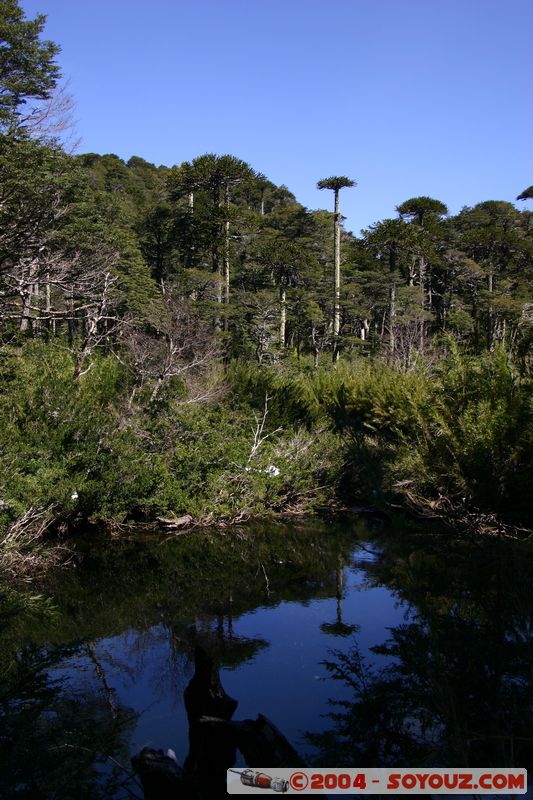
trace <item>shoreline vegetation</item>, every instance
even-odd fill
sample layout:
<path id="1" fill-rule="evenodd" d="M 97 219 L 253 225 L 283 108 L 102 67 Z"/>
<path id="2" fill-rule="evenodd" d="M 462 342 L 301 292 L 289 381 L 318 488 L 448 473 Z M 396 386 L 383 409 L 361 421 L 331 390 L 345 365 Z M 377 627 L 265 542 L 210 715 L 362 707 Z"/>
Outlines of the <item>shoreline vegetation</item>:
<path id="1" fill-rule="evenodd" d="M 407 373 L 378 362 L 339 363 L 335 368 L 261 367 L 242 362 L 211 370 L 200 390 L 211 398 L 200 403 L 188 401 L 190 389 L 183 381 L 165 387 L 154 401 L 150 384 L 135 393 L 130 374 L 113 355 L 95 355 L 92 369 L 80 381 L 72 381 L 73 356 L 36 339 L 16 347 L 4 347 L 0 356 L 1 383 L 10 390 L 0 392 L 0 439 L 4 471 L 1 508 L 0 564 L 4 581 L 21 582 L 69 558 L 68 542 L 71 533 L 105 531 L 114 537 L 159 530 L 175 535 L 186 531 L 229 526 L 260 519 L 334 513 L 353 508 L 356 512 L 383 515 L 400 512 L 462 532 L 524 537 L 531 536 L 531 381 L 518 371 L 506 351 L 499 347 L 481 356 L 466 356 L 451 342 L 448 355 L 429 367 L 424 361 Z"/>
<path id="2" fill-rule="evenodd" d="M 0 580 L 25 580 L 59 558 L 72 530 L 104 528 L 115 533 L 155 524 L 220 525 L 268 516 L 322 513 L 357 505 L 382 512 L 399 507 L 426 519 L 442 519 L 460 529 L 529 536 L 533 522 L 533 419 L 531 365 L 533 334 L 533 214 L 504 200 L 488 200 L 450 215 L 444 202 L 423 195 L 398 204 L 396 217 L 379 221 L 358 237 L 343 229 L 339 192 L 355 191 L 356 181 L 346 175 L 323 178 L 316 185 L 333 192 L 333 211 L 305 209 L 285 185 L 278 186 L 236 156 L 208 153 L 170 167 L 156 166 L 135 155 L 126 162 L 113 154 L 70 154 L 62 144 L 70 101 L 59 88 L 58 45 L 42 40 L 45 17 L 26 20 L 17 0 L 8 0 L 0 11 L 6 50 L 0 80 Z M 516 199 L 531 200 L 531 186 Z"/>

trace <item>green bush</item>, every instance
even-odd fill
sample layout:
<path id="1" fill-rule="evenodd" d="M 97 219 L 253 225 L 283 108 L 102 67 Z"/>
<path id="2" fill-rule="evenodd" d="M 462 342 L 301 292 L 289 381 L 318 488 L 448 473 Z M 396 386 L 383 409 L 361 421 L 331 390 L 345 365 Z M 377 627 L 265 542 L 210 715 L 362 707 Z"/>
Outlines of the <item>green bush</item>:
<path id="1" fill-rule="evenodd" d="M 420 495 L 436 500 L 444 497 L 469 510 L 498 514 L 520 523 L 531 524 L 533 516 L 533 400 L 531 380 L 520 376 L 502 348 L 478 358 L 463 356 L 455 349 L 440 367 L 431 389 L 431 401 L 417 416 L 418 433 L 415 438 L 403 436 L 394 470 L 399 480 L 410 480 L 413 490 Z"/>
<path id="2" fill-rule="evenodd" d="M 339 500 L 377 504 L 409 494 L 409 501 L 499 515 L 517 523 L 532 523 L 533 415 L 531 380 L 517 372 L 502 349 L 476 359 L 462 354 L 452 345 L 449 356 L 431 372 L 422 365 L 408 373 L 363 360 L 306 373 L 288 365 L 279 371 L 236 363 L 228 368 L 228 392 L 214 403 L 188 403 L 184 381 L 170 382 L 154 403 L 142 391 L 132 394 L 131 375 L 113 356 L 95 356 L 92 369 L 78 381 L 73 379 L 74 359 L 68 351 L 33 340 L 21 348 L 4 348 L 0 354 L 0 531 L 31 509 L 41 509 L 68 527 L 88 520 L 100 525 L 186 514 L 205 519 L 230 518 L 290 510 L 304 512 L 333 505 Z"/>
<path id="3" fill-rule="evenodd" d="M 118 362 L 110 358 L 96 358 L 93 369 L 80 381 L 73 381 L 73 358 L 67 351 L 48 347 L 40 342 L 31 342 L 22 350 L 3 350 L 0 359 L 0 459 L 2 470 L 0 498 L 14 516 L 30 506 L 38 508 L 53 506 L 59 515 L 73 507 L 72 494 L 81 490 L 97 466 L 103 443 L 117 425 L 116 399 L 121 397 L 124 375 Z"/>
<path id="4" fill-rule="evenodd" d="M 498 348 L 480 357 L 461 354 L 457 346 L 451 343 L 449 355 L 431 372 L 421 365 L 410 373 L 399 372 L 383 364 L 361 364 L 352 369 L 341 365 L 333 372 L 316 373 L 314 391 L 325 409 L 333 427 L 343 437 L 347 467 L 340 486 L 346 499 L 377 503 L 382 499 L 409 497 L 409 502 L 485 514 L 495 514 L 514 523 L 531 525 L 533 521 L 533 497 L 530 488 L 533 483 L 533 396 L 531 379 L 520 374 L 505 350 Z"/>

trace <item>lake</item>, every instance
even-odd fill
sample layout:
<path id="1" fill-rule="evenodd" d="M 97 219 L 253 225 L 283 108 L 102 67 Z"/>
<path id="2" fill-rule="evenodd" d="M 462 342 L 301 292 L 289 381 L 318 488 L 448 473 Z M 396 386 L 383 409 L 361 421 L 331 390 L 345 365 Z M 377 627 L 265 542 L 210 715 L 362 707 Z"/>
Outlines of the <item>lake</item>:
<path id="1" fill-rule="evenodd" d="M 142 793 L 129 777 L 129 757 L 145 745 L 174 750 L 181 764 L 188 752 L 188 729 L 182 694 L 193 673 L 194 647 L 199 644 L 218 662 L 224 690 L 239 702 L 234 719 L 253 719 L 261 712 L 280 729 L 306 761 L 321 766 L 533 766 L 533 553 L 530 543 L 458 537 L 398 521 L 370 523 L 352 515 L 333 521 L 253 525 L 219 531 L 195 530 L 177 537 L 159 536 L 110 541 L 92 535 L 78 542 L 73 565 L 50 576 L 40 591 L 52 597 L 53 609 L 30 604 L 24 613 L 3 621 L 0 751 L 0 798 L 46 799 L 125 798 Z"/>

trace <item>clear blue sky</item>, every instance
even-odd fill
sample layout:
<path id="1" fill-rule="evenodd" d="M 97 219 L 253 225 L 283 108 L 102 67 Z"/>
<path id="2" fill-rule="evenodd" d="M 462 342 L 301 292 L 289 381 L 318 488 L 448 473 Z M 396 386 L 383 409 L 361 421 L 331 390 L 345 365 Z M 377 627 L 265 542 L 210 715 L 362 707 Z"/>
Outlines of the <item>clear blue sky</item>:
<path id="1" fill-rule="evenodd" d="M 451 212 L 487 199 L 511 200 L 533 181 L 533 1 L 521 0 L 21 0 L 28 17 L 40 12 L 48 16 L 46 36 L 62 46 L 59 62 L 77 102 L 76 117 L 81 152 L 115 153 L 127 160 L 134 153 L 154 163 L 172 165 L 207 152 L 230 153 L 243 159 L 276 183 L 285 183 L 308 208 L 331 207 L 331 193 L 316 191 L 316 180 L 341 173 L 358 180 L 358 188 L 344 191 L 342 209 L 347 218 L 346 226 L 355 232 L 377 220 L 395 215 L 395 206 L 411 196 L 429 195 L 446 202 Z"/>

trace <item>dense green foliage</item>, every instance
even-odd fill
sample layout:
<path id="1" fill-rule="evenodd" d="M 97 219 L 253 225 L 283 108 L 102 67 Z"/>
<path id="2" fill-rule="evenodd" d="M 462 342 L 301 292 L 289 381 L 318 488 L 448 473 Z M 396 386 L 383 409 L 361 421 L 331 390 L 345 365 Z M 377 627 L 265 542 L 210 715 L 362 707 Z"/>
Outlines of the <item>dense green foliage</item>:
<path id="1" fill-rule="evenodd" d="M 28 530 L 67 529 L 86 521 L 115 524 L 188 514 L 199 520 L 231 519 L 276 511 L 304 511 L 354 501 L 375 505 L 398 499 L 435 512 L 494 515 L 518 525 L 531 523 L 532 424 L 530 366 L 533 254 L 532 213 L 502 201 L 488 201 L 449 217 L 444 203 L 429 197 L 410 198 L 398 206 L 399 218 L 380 221 L 358 238 L 343 230 L 340 247 L 332 248 L 333 220 L 339 227 L 341 214 L 306 210 L 284 186 L 277 186 L 235 156 L 208 154 L 167 169 L 134 156 L 126 163 L 115 155 L 68 155 L 25 109 L 27 102 L 48 102 L 57 84 L 56 45 L 39 40 L 44 20 L 26 21 L 15 0 L 2 5 L 0 176 L 0 525 L 11 541 Z M 319 186 L 337 191 L 355 182 L 344 177 L 321 180 Z M 333 291 L 333 267 L 341 283 Z"/>
<path id="2" fill-rule="evenodd" d="M 113 356 L 95 356 L 92 369 L 78 381 L 73 381 L 74 359 L 71 354 L 35 340 L 20 348 L 4 348 L 1 359 L 0 432 L 2 517 L 4 528 L 14 523 L 32 506 L 69 528 L 87 521 L 115 524 L 188 514 L 206 520 L 241 518 L 276 511 L 307 511 L 330 506 L 339 500 L 378 505 L 395 498 L 446 513 L 474 512 L 494 514 L 520 525 L 530 521 L 533 452 L 531 381 L 519 375 L 502 349 L 478 358 L 462 356 L 455 350 L 432 371 L 424 365 L 404 373 L 382 363 L 361 362 L 356 370 L 348 365 L 308 372 L 235 363 L 219 382 L 210 374 L 210 401 L 191 402 L 190 390 L 182 378 L 168 383 L 155 399 L 136 386 L 131 372 Z"/>
<path id="3" fill-rule="evenodd" d="M 45 19 L 44 15 L 39 15 L 33 20 L 26 20 L 17 0 L 3 0 L 0 6 L 0 70 L 1 82 L 0 105 L 0 129 L 10 129 L 23 119 L 26 124 L 32 121 L 32 116 L 37 115 L 39 107 L 31 104 L 47 100 L 54 88 L 60 73 L 54 59 L 60 48 L 50 41 L 40 41 L 40 35 L 44 27 Z"/>
<path id="4" fill-rule="evenodd" d="M 78 521 L 117 523 L 190 513 L 196 518 L 227 518 L 298 507 L 305 497 L 305 508 L 327 504 L 342 464 L 334 435 L 325 429 L 311 434 L 297 414 L 286 426 L 260 429 L 265 409 L 225 398 L 207 403 L 189 403 L 183 381 L 170 386 L 154 400 L 133 397 L 133 380 L 128 370 L 111 356 L 96 356 L 91 370 L 79 381 L 73 383 L 74 358 L 41 342 L 31 342 L 21 351 L 4 349 L 0 363 L 3 391 L 0 395 L 0 448 L 3 463 L 1 492 L 4 525 L 14 521 L 31 505 L 44 509 L 72 527 Z M 265 423 L 270 423 L 268 405 Z"/>

